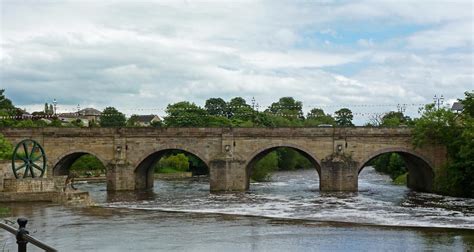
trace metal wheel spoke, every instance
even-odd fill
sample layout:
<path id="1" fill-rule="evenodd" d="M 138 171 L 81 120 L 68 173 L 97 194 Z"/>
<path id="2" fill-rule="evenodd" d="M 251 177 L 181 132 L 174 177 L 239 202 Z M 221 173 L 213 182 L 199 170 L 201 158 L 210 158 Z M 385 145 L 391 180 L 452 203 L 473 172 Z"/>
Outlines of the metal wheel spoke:
<path id="1" fill-rule="evenodd" d="M 30 170 L 32 178 L 35 178 L 34 170 L 33 167 L 30 166 Z"/>
<path id="2" fill-rule="evenodd" d="M 37 143 L 35 142 L 33 142 L 33 146 L 30 153 L 30 160 L 32 158 L 34 153 L 35 153 L 35 150 L 37 146 Z"/>
<path id="3" fill-rule="evenodd" d="M 23 162 L 27 163 L 28 161 L 28 159 L 23 157 L 19 157 Z"/>
<path id="4" fill-rule="evenodd" d="M 17 171 L 25 167 L 26 166 L 26 162 L 25 164 L 19 166 L 15 168 L 15 171 Z"/>
<path id="5" fill-rule="evenodd" d="M 26 143 L 26 142 L 23 142 L 23 147 L 25 154 L 25 155 L 28 160 L 29 156 L 27 148 Z"/>
<path id="6" fill-rule="evenodd" d="M 45 170 L 36 164 L 32 163 L 31 165 L 37 169 L 41 171 Z M 33 170 L 32 168 L 31 170 Z"/>
<path id="7" fill-rule="evenodd" d="M 31 161 L 32 162 L 38 161 L 39 159 L 43 158 L 44 155 L 41 155 L 35 158 L 32 158 Z"/>

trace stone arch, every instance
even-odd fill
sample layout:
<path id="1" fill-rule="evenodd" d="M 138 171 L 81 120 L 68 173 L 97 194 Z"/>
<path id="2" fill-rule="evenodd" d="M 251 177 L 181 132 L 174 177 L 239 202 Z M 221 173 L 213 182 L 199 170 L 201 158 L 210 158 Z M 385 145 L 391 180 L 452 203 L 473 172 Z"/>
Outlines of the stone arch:
<path id="1" fill-rule="evenodd" d="M 291 148 L 297 151 L 305 157 L 314 165 L 319 177 L 321 177 L 321 163 L 319 159 L 310 151 L 302 146 L 291 144 L 271 144 L 259 149 L 255 151 L 251 154 L 247 158 L 244 166 L 246 170 L 246 189 L 250 188 L 249 187 L 250 181 L 250 173 L 252 168 L 258 160 L 273 150 L 282 147 Z"/>
<path id="2" fill-rule="evenodd" d="M 392 148 L 387 148 L 381 149 L 371 153 L 361 162 L 357 170 L 359 174 L 368 162 L 377 157 L 383 154 L 390 153 L 396 153 L 400 155 L 403 159 L 407 167 L 408 172 L 407 185 L 410 188 L 418 191 L 433 192 L 434 174 L 433 163 L 422 154 L 410 149 L 401 147 L 394 147 Z"/>
<path id="3" fill-rule="evenodd" d="M 151 151 L 138 160 L 140 160 L 135 167 L 134 171 L 135 181 L 135 190 L 142 190 L 149 189 L 153 188 L 154 176 L 154 172 L 152 168 L 153 166 L 166 152 L 176 150 L 184 152 L 195 156 L 201 160 L 208 167 L 208 171 L 210 171 L 209 166 L 209 161 L 202 156 L 202 155 L 190 150 L 186 148 L 172 147 L 166 148 L 161 148 L 157 150 Z"/>
<path id="4" fill-rule="evenodd" d="M 101 156 L 96 153 L 92 151 L 85 150 L 79 149 L 80 150 L 75 150 L 66 152 L 61 155 L 52 162 L 53 168 L 52 172 L 53 176 L 62 176 L 67 175 L 69 174 L 69 170 L 72 164 L 83 155 L 89 154 L 97 158 L 104 166 L 105 167 L 107 167 L 108 162 L 105 161 Z"/>

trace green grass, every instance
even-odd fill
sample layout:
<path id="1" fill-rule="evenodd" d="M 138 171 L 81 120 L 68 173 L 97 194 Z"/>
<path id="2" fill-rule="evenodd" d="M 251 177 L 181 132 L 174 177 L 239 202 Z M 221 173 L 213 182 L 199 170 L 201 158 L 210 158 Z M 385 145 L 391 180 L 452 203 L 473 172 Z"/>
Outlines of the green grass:
<path id="1" fill-rule="evenodd" d="M 393 182 L 394 184 L 399 185 L 407 185 L 407 174 L 409 173 L 406 173 L 401 175 L 396 178 L 395 179 Z"/>
<path id="2" fill-rule="evenodd" d="M 167 174 L 176 173 L 180 173 L 184 172 L 171 167 L 163 167 L 161 168 L 156 172 L 159 173 L 163 173 Z"/>

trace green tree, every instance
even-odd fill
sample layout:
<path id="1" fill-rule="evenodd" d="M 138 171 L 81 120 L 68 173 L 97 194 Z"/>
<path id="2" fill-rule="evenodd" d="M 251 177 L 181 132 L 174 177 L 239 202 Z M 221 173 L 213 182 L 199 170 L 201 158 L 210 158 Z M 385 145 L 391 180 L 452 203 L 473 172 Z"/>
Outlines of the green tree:
<path id="1" fill-rule="evenodd" d="M 12 157 L 13 151 L 13 147 L 1 133 L 0 136 L 0 160 L 10 160 Z"/>
<path id="2" fill-rule="evenodd" d="M 389 111 L 391 112 L 386 113 L 382 118 L 381 126 L 390 127 L 394 127 L 399 126 L 402 124 L 410 124 L 408 123 L 412 120 L 407 116 L 406 116 L 401 112 Z"/>
<path id="3" fill-rule="evenodd" d="M 231 99 L 227 105 L 228 111 L 228 118 L 231 119 L 235 119 L 243 121 L 251 121 L 254 116 L 255 116 L 255 112 L 253 108 L 245 102 L 247 101 L 241 97 L 236 97 L 232 99 Z"/>
<path id="4" fill-rule="evenodd" d="M 76 160 L 71 166 L 71 171 L 75 171 L 80 173 L 84 173 L 90 171 L 102 172 L 105 171 L 105 167 L 101 161 L 94 156 L 89 154 L 85 154 Z"/>
<path id="5" fill-rule="evenodd" d="M 164 122 L 167 127 L 204 127 L 207 122 L 207 117 L 208 115 L 206 111 L 200 107 L 191 102 L 183 101 L 185 102 L 180 102 L 173 104 L 168 105 L 166 111 L 167 115 L 164 119 Z"/>
<path id="6" fill-rule="evenodd" d="M 333 117 L 329 114 L 325 114 L 323 110 L 318 108 L 313 108 L 307 115 L 304 125 L 307 126 L 316 126 L 324 124 L 331 125 L 335 125 L 335 121 Z"/>
<path id="7" fill-rule="evenodd" d="M 138 125 L 138 120 L 139 116 L 137 115 L 132 115 L 127 121 L 126 126 L 129 127 L 137 127 Z"/>
<path id="8" fill-rule="evenodd" d="M 8 115 L 15 115 L 18 113 L 16 112 L 17 108 L 13 105 L 12 101 L 7 98 L 4 94 L 5 89 L 0 89 L 0 112 L 3 112 L 7 114 Z"/>
<path id="9" fill-rule="evenodd" d="M 184 154 L 182 153 L 178 153 L 178 154 L 165 157 L 161 158 L 158 163 L 158 169 L 155 169 L 155 171 L 160 172 L 168 170 L 180 172 L 184 172 L 189 170 L 189 161 L 188 157 Z"/>
<path id="10" fill-rule="evenodd" d="M 271 172 L 275 171 L 278 167 L 278 157 L 277 152 L 273 151 L 268 154 L 256 162 L 256 163 L 251 171 L 251 179 L 252 179 L 259 182 L 266 181 L 270 179 Z"/>
<path id="11" fill-rule="evenodd" d="M 474 101 L 472 92 L 465 92 L 465 99 L 459 101 L 464 105 L 464 110 L 459 116 L 446 108 L 436 109 L 434 104 L 428 105 L 422 110 L 422 116 L 415 121 L 413 132 L 414 146 L 419 147 L 427 143 L 436 143 L 446 146 L 448 153 L 448 163 L 446 163 L 446 176 L 438 176 L 435 182 L 436 190 L 442 193 L 455 196 L 474 197 L 474 121 L 473 116 Z"/>
<path id="12" fill-rule="evenodd" d="M 228 112 L 227 103 L 221 98 L 211 98 L 205 101 L 205 108 L 208 114 L 214 116 L 227 116 Z"/>
<path id="13" fill-rule="evenodd" d="M 124 127 L 126 124 L 126 120 L 125 115 L 117 110 L 116 108 L 112 107 L 106 107 L 100 116 L 100 126 L 103 127 Z"/>
<path id="14" fill-rule="evenodd" d="M 352 123 L 353 117 L 353 115 L 351 110 L 347 108 L 343 108 L 335 112 L 335 119 L 336 123 L 338 126 L 347 127 L 352 127 L 355 125 Z"/>
<path id="15" fill-rule="evenodd" d="M 296 120 L 300 120 L 303 119 L 302 105 L 302 101 L 297 101 L 292 97 L 281 97 L 278 102 L 276 102 L 272 103 L 268 110 L 270 112 L 275 115 L 284 117 L 285 118 L 292 121 Z"/>

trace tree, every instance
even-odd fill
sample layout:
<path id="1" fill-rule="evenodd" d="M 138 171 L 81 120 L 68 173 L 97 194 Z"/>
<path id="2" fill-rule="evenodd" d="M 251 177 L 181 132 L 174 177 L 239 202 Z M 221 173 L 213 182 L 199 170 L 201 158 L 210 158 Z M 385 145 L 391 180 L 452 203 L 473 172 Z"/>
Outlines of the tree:
<path id="1" fill-rule="evenodd" d="M 168 105 L 166 111 L 167 115 L 164 119 L 164 123 L 169 127 L 203 127 L 206 125 L 208 113 L 202 108 L 192 103 L 185 101 L 172 104 Z"/>
<path id="2" fill-rule="evenodd" d="M 249 105 L 246 102 L 242 97 L 236 97 L 232 99 L 231 99 L 227 105 L 228 109 L 228 115 L 227 115 L 229 119 L 236 119 L 244 121 L 248 121 L 252 119 L 255 113 L 254 109 Z"/>
<path id="3" fill-rule="evenodd" d="M 103 127 L 124 127 L 126 123 L 126 119 L 124 114 L 118 111 L 116 108 L 112 107 L 106 107 L 100 116 L 100 126 Z"/>
<path id="4" fill-rule="evenodd" d="M 325 114 L 323 110 L 318 108 L 313 108 L 307 115 L 305 122 L 305 126 L 317 126 L 322 124 L 335 125 L 335 121 L 333 117 L 329 114 Z"/>
<path id="5" fill-rule="evenodd" d="M 11 159 L 13 152 L 13 147 L 5 138 L 1 133 L 0 135 L 0 160 L 7 160 Z"/>
<path id="6" fill-rule="evenodd" d="M 219 98 L 211 98 L 207 100 L 206 99 L 205 108 L 207 112 L 207 113 L 213 116 L 227 116 L 228 113 L 227 104 L 223 99 Z"/>
<path id="7" fill-rule="evenodd" d="M 138 120 L 139 116 L 137 115 L 132 115 L 127 121 L 126 126 L 129 127 L 137 127 L 138 125 Z"/>
<path id="8" fill-rule="evenodd" d="M 303 119 L 302 105 L 302 101 L 297 101 L 292 97 L 281 97 L 278 102 L 272 103 L 268 110 L 270 112 L 274 114 L 274 115 L 281 116 L 293 121 L 295 120 L 299 120 Z"/>
<path id="9" fill-rule="evenodd" d="M 448 153 L 448 162 L 445 166 L 446 170 L 446 176 L 439 176 L 435 182 L 436 190 L 442 193 L 454 196 L 474 197 L 474 135 L 473 100 L 473 94 L 469 92 L 465 92 L 466 98 L 459 101 L 465 106 L 463 111 L 460 116 L 444 108 L 436 109 L 434 104 L 427 105 L 422 111 L 422 115 L 419 119 L 415 120 L 415 125 L 413 131 L 413 142 L 416 147 L 420 147 L 429 142 L 444 145 Z"/>
<path id="10" fill-rule="evenodd" d="M 256 163 L 251 171 L 251 179 L 260 182 L 269 180 L 271 173 L 271 172 L 275 171 L 278 167 L 278 157 L 276 152 L 272 151 L 256 162 Z"/>
<path id="11" fill-rule="evenodd" d="M 347 127 L 352 127 L 355 125 L 352 123 L 353 117 L 353 115 L 351 110 L 347 108 L 343 108 L 335 112 L 335 119 L 336 123 L 338 126 Z"/>
<path id="12" fill-rule="evenodd" d="M 48 103 L 45 103 L 44 107 L 44 111 L 43 111 L 45 115 L 53 115 L 54 113 L 53 105 L 51 104 L 48 105 Z"/>
<path id="13" fill-rule="evenodd" d="M 189 170 L 189 161 L 185 154 L 181 153 L 179 153 L 179 154 L 167 156 L 160 159 L 158 163 L 158 169 L 154 169 L 158 172 L 160 172 L 164 170 L 170 170 L 175 171 L 184 172 Z"/>
<path id="14" fill-rule="evenodd" d="M 399 112 L 391 111 L 387 113 L 382 117 L 381 126 L 392 127 L 399 126 L 402 124 L 407 124 L 411 121 L 410 117 L 406 116 L 401 112 Z"/>
<path id="15" fill-rule="evenodd" d="M 4 112 L 8 115 L 14 115 L 18 114 L 16 112 L 17 109 L 9 99 L 5 97 L 4 92 L 5 91 L 4 89 L 0 89 L 0 112 Z"/>

